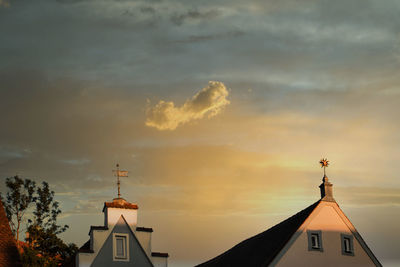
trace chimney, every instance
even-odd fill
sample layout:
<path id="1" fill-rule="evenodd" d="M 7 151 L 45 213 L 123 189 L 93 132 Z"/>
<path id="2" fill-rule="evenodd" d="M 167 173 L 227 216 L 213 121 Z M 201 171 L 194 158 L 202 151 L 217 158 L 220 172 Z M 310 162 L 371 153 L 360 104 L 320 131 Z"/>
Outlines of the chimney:
<path id="1" fill-rule="evenodd" d="M 322 180 L 323 181 L 321 185 L 319 186 L 320 188 L 321 196 L 321 200 L 325 201 L 334 202 L 335 202 L 335 199 L 333 197 L 333 187 L 332 183 L 330 183 L 327 176 L 325 174 Z"/>

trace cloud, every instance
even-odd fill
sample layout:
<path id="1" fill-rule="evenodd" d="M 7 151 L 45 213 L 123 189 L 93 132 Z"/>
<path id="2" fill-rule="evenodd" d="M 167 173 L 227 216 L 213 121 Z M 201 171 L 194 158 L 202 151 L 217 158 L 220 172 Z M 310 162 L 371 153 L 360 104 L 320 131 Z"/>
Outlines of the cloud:
<path id="1" fill-rule="evenodd" d="M 73 4 L 81 2 L 83 2 L 86 0 L 57 0 L 57 2 L 64 4 Z"/>
<path id="2" fill-rule="evenodd" d="M 200 12 L 196 10 L 190 10 L 185 13 L 181 14 L 175 14 L 170 18 L 171 20 L 175 25 L 180 26 L 187 20 L 199 20 L 206 19 L 204 20 L 212 19 L 218 16 L 220 11 L 216 10 L 211 10 L 204 12 Z"/>
<path id="3" fill-rule="evenodd" d="M 226 99 L 229 93 L 225 86 L 222 82 L 210 81 L 207 87 L 204 88 L 191 98 L 186 101 L 181 107 L 176 107 L 173 101 L 167 102 L 162 100 L 156 105 L 147 110 L 147 114 L 146 125 L 150 127 L 154 127 L 160 130 L 174 130 L 180 125 L 184 124 L 190 121 L 203 118 L 206 114 L 209 118 L 218 114 L 224 107 L 230 103 L 230 101 Z"/>
<path id="4" fill-rule="evenodd" d="M 148 13 L 153 14 L 157 11 L 152 7 L 148 6 L 144 7 L 141 7 L 140 10 L 142 13 Z"/>
<path id="5" fill-rule="evenodd" d="M 217 34 L 201 35 L 191 35 L 187 38 L 183 40 L 176 41 L 176 43 L 190 43 L 207 41 L 214 40 L 218 40 L 222 39 L 231 38 L 242 36 L 246 33 L 244 32 L 239 30 L 235 30 L 233 31 L 229 31 Z"/>
<path id="6" fill-rule="evenodd" d="M 9 1 L 5 0 L 0 0 L 0 7 L 9 7 L 10 5 Z"/>
<path id="7" fill-rule="evenodd" d="M 347 207 L 355 207 L 355 208 L 363 206 L 377 207 L 388 206 L 396 206 L 400 207 L 400 189 L 395 187 L 388 188 L 380 187 L 369 187 L 354 186 L 350 187 L 339 187 L 335 189 L 335 193 L 338 197 L 338 199 L 343 199 L 343 203 L 345 203 Z"/>

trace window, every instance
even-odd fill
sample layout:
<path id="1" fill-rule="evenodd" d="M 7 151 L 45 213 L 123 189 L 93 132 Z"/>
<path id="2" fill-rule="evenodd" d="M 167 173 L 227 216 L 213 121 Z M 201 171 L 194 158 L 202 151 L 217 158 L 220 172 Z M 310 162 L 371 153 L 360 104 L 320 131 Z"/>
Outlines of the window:
<path id="1" fill-rule="evenodd" d="M 311 234 L 311 245 L 313 249 L 319 249 L 320 247 L 319 241 L 318 234 Z"/>
<path id="2" fill-rule="evenodd" d="M 113 260 L 116 261 L 129 261 L 129 236 L 128 234 L 118 233 L 113 233 Z"/>
<path id="3" fill-rule="evenodd" d="M 322 252 L 323 251 L 322 242 L 322 232 L 320 231 L 307 231 L 308 237 L 308 247 L 309 251 L 318 251 Z"/>
<path id="4" fill-rule="evenodd" d="M 345 255 L 354 256 L 354 255 L 353 236 L 351 235 L 341 234 L 341 238 L 342 254 Z"/>

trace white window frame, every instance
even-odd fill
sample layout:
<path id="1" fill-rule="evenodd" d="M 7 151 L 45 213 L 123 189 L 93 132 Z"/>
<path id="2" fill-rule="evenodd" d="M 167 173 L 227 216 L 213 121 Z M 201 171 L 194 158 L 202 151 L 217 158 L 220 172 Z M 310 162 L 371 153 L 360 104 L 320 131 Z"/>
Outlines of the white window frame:
<path id="1" fill-rule="evenodd" d="M 129 234 L 123 233 L 113 233 L 113 261 L 125 261 L 125 262 L 130 260 L 129 249 Z M 126 253 L 125 257 L 118 257 L 117 254 L 117 239 L 118 237 L 122 237 L 125 238 L 126 243 L 125 252 Z"/>

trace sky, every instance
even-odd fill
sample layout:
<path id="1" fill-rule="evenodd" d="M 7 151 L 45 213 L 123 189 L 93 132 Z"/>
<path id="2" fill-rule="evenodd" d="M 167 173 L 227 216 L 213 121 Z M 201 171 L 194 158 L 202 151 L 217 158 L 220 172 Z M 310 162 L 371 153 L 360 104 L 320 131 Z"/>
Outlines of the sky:
<path id="1" fill-rule="evenodd" d="M 122 179 L 121 196 L 139 205 L 139 226 L 153 227 L 153 250 L 170 253 L 169 266 L 174 267 L 192 266 L 215 256 L 243 240 L 267 229 L 317 201 L 323 173 L 318 163 L 323 156 L 331 161 L 327 174 L 334 185 L 334 197 L 384 266 L 399 266 L 400 182 L 398 178 L 400 155 L 400 126 L 398 119 L 400 100 L 400 2 L 396 0 L 297 1 L 181 0 L 0 0 L 0 180 L 16 175 L 50 183 L 63 210 L 60 221 L 71 226 L 62 238 L 79 246 L 87 241 L 90 225 L 102 225 L 102 204 L 116 197 L 116 180 L 111 174 L 117 162 L 130 176 Z M 4 181 L 0 188 L 4 192 Z"/>

